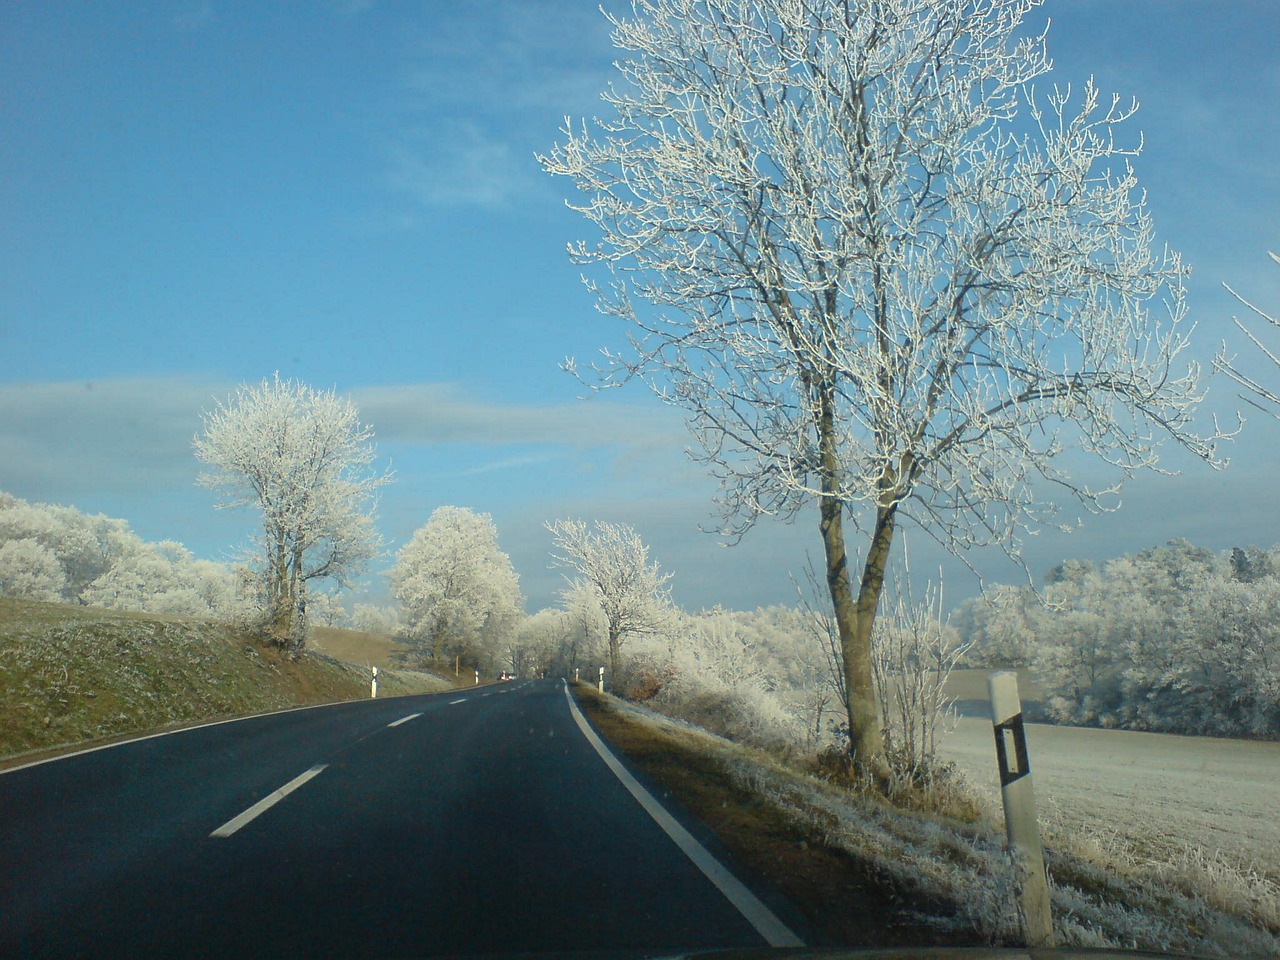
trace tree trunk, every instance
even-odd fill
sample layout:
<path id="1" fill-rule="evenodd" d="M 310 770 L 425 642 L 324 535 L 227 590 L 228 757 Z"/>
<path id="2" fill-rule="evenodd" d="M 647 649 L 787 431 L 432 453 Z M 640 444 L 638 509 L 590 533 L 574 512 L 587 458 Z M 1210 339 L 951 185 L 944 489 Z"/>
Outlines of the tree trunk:
<path id="1" fill-rule="evenodd" d="M 889 771 L 885 757 L 880 719 L 872 676 L 871 636 L 893 530 L 892 512 L 882 523 L 884 511 L 880 513 L 859 592 L 855 603 L 849 576 L 843 529 L 843 505 L 836 497 L 824 497 L 820 503 L 821 529 L 827 563 L 827 584 L 831 596 L 843 660 L 850 741 L 850 752 L 856 772 L 869 775 L 881 782 L 887 779 Z"/>
<path id="2" fill-rule="evenodd" d="M 609 688 L 612 693 L 618 694 L 617 683 L 620 643 L 620 634 L 614 627 L 610 626 L 608 636 L 609 655 L 610 659 Z"/>
<path id="3" fill-rule="evenodd" d="M 831 378 L 818 378 L 814 388 L 818 405 L 815 425 L 821 456 L 820 471 L 822 490 L 819 500 L 820 524 L 826 560 L 826 577 L 835 619 L 843 663 L 851 755 L 856 773 L 870 776 L 881 785 L 887 784 L 889 776 L 872 672 L 871 636 L 893 533 L 895 507 L 878 508 L 876 526 L 868 554 L 856 603 L 852 591 L 843 528 L 844 502 L 838 492 L 840 487 L 835 387 Z"/>
<path id="4" fill-rule="evenodd" d="M 288 555 L 285 544 L 277 538 L 269 550 L 267 594 L 268 604 L 266 630 L 268 641 L 277 646 L 288 647 L 292 633 L 295 603 L 295 598 Z"/>

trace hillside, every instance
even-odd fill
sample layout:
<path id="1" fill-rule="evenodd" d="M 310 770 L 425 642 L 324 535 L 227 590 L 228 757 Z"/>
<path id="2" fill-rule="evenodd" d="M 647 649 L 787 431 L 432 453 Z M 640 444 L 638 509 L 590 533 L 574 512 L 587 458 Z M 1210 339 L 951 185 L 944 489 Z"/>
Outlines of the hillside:
<path id="1" fill-rule="evenodd" d="M 323 655 L 352 664 L 365 667 L 377 666 L 380 670 L 395 667 L 399 658 L 409 647 L 383 634 L 328 627 L 312 627 L 308 639 L 307 648 Z"/>
<path id="2" fill-rule="evenodd" d="M 189 618 L 120 612 L 71 605 L 0 598 L 0 767 L 52 748 L 221 718 L 369 696 L 369 676 L 365 669 L 315 651 L 291 661 L 250 641 L 228 624 Z M 432 674 L 380 669 L 380 697 L 448 688 L 450 682 Z M 328 630 L 324 650 L 369 652 L 389 646 L 372 635 L 343 638 Z"/>

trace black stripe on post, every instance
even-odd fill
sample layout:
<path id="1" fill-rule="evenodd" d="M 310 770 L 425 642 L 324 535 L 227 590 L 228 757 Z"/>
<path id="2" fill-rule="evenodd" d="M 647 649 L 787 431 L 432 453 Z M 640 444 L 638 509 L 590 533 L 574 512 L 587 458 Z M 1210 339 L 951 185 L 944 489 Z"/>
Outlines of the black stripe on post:
<path id="1" fill-rule="evenodd" d="M 1005 721 L 994 725 L 994 731 L 1000 779 L 1002 787 L 1010 784 L 1029 774 L 1030 770 L 1024 728 L 1023 714 L 1020 712 Z M 1010 745 L 1012 746 L 1013 764 L 1010 764 Z"/>

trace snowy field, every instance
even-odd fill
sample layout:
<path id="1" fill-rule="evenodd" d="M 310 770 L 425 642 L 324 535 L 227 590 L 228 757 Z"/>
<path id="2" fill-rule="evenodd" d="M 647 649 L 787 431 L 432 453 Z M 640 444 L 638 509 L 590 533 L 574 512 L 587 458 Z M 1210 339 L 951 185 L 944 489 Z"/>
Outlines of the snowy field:
<path id="1" fill-rule="evenodd" d="M 1059 822 L 1070 831 L 1103 837 L 1113 835 L 1138 856 L 1164 859 L 1191 845 L 1280 880 L 1280 744 L 1031 724 L 1026 727 L 1031 767 L 1042 822 Z M 939 753 L 955 762 L 977 788 L 991 797 L 999 810 L 999 792 L 991 721 L 970 715 L 960 719 L 956 730 L 945 739 Z"/>

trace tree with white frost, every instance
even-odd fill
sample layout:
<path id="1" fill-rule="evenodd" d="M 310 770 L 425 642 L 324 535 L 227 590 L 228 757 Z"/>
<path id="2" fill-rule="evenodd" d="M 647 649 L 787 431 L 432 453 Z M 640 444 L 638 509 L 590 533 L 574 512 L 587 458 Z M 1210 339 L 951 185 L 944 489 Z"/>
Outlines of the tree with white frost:
<path id="1" fill-rule="evenodd" d="M 80 599 L 88 605 L 113 609 L 140 611 L 162 614 L 200 616 L 233 616 L 237 589 L 235 573 L 223 565 L 195 559 L 182 544 L 172 541 L 150 543 L 140 542 L 120 556 L 107 571 L 98 577 L 81 592 Z"/>
<path id="2" fill-rule="evenodd" d="M 327 578 L 345 586 L 380 552 L 381 540 L 373 524 L 376 491 L 390 481 L 390 474 L 373 472 L 372 428 L 360 423 L 355 405 L 332 391 L 319 390 L 280 377 L 240 387 L 234 395 L 204 416 L 203 432 L 193 440 L 196 456 L 210 468 L 198 482 L 219 494 L 218 508 L 252 506 L 261 510 L 263 531 L 257 545 L 262 569 L 264 602 L 263 625 L 270 640 L 291 649 L 300 649 L 305 637 L 305 598 L 308 583 Z"/>
<path id="3" fill-rule="evenodd" d="M 1260 380 L 1244 372 L 1238 364 L 1236 357 L 1228 355 L 1224 346 L 1215 360 L 1215 368 L 1224 371 L 1230 378 L 1247 391 L 1246 400 L 1280 420 L 1280 388 L 1268 386 Z M 1273 367 L 1280 369 L 1280 358 L 1275 349 L 1267 347 L 1260 335 L 1238 318 L 1232 318 L 1256 350 L 1269 360 Z M 1262 321 L 1273 328 L 1280 328 L 1280 317 L 1267 312 L 1242 296 L 1229 286 L 1224 285 L 1236 300 Z M 1280 255 L 1269 251 L 1268 256 L 1276 265 L 1280 266 Z"/>
<path id="4" fill-rule="evenodd" d="M 373 604 L 363 603 L 356 603 L 353 608 L 351 620 L 353 629 L 359 631 L 391 635 L 397 634 L 401 626 L 398 611 L 392 607 L 381 607 Z"/>
<path id="5" fill-rule="evenodd" d="M 634 529 L 625 524 L 596 522 L 593 529 L 581 520 L 565 519 L 546 524 L 558 553 L 553 555 L 553 564 L 571 571 L 577 576 L 566 575 L 569 585 L 568 595 L 584 590 L 598 604 L 604 621 L 609 654 L 611 683 L 617 681 L 620 651 L 628 636 L 656 632 L 669 624 L 672 610 L 667 583 L 673 574 L 661 572 L 658 563 L 648 561 L 648 549 Z"/>
<path id="6" fill-rule="evenodd" d="M 453 506 L 440 506 L 399 552 L 390 575 L 401 618 L 408 636 L 426 647 L 434 659 L 482 646 L 495 647 L 513 632 L 523 613 L 524 599 L 508 555 L 499 549 L 496 528 L 489 514 Z"/>
<path id="7" fill-rule="evenodd" d="M 28 502 L 0 492 L 0 543 L 28 539 L 35 541 L 55 557 L 61 572 L 60 598 L 69 602 L 79 602 L 84 589 L 130 552 L 141 547 L 142 543 L 123 520 L 112 519 L 101 515 L 86 515 L 72 507 Z"/>
<path id="8" fill-rule="evenodd" d="M 318 624 L 328 627 L 346 627 L 350 622 L 350 616 L 343 604 L 341 598 L 336 592 L 326 591 L 317 591 L 308 598 L 308 612 Z"/>
<path id="9" fill-rule="evenodd" d="M 1091 509 L 1105 508 L 1124 477 L 1157 464 L 1156 447 L 1167 437 L 1212 462 L 1212 444 L 1190 425 L 1201 395 L 1196 365 L 1179 366 L 1186 343 L 1183 265 L 1177 254 L 1156 248 L 1145 199 L 1129 163 L 1142 139 L 1125 131 L 1137 104 L 1103 96 L 1092 82 L 1040 96 L 1030 85 L 1050 69 L 1043 35 L 1018 36 L 1033 0 L 635 0 L 631 19 L 610 16 L 623 81 L 603 94 L 611 115 L 579 130 L 566 121 L 563 141 L 540 160 L 550 173 L 569 177 L 586 198 L 577 208 L 599 235 L 569 249 L 577 263 L 603 265 L 609 282 L 591 282 L 601 310 L 633 327 L 629 351 L 607 352 L 595 372 L 602 387 L 640 378 L 666 400 L 684 407 L 701 454 L 720 478 L 726 533 L 740 536 L 761 515 L 789 517 L 816 501 L 826 580 L 841 646 L 854 760 L 865 772 L 886 773 L 872 678 L 871 637 L 896 529 L 903 520 L 916 523 L 955 553 L 993 543 L 1017 557 L 1022 534 L 1054 518 L 1054 489 Z M 1059 454 L 1075 447 L 1114 467 L 1115 483 L 1102 490 L 1073 479 Z M 846 520 L 867 537 L 859 574 L 851 573 Z"/>
<path id="10" fill-rule="evenodd" d="M 65 583 L 64 573 L 56 555 L 33 537 L 0 541 L 0 596 L 43 601 L 58 601 L 62 599 L 61 592 Z"/>

